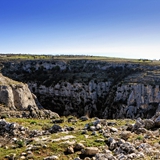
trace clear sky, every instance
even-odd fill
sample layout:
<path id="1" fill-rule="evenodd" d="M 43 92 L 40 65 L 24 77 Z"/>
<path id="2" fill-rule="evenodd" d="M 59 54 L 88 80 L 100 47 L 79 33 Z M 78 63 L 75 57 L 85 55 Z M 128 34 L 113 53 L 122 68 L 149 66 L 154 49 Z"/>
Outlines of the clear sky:
<path id="1" fill-rule="evenodd" d="M 160 0 L 0 0 L 0 53 L 19 53 L 42 54 L 82 54 L 115 57 L 138 58 L 160 59 Z"/>

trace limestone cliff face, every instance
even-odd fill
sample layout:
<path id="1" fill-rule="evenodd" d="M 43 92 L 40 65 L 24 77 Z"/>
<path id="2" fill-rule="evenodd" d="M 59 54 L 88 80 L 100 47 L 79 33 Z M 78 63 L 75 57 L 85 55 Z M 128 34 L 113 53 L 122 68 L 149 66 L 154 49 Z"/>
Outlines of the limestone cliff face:
<path id="1" fill-rule="evenodd" d="M 27 83 L 32 92 L 37 96 L 41 104 L 46 108 L 56 112 L 62 115 L 68 115 L 72 114 L 80 116 L 86 114 L 90 116 L 96 116 L 106 118 L 134 118 L 139 117 L 146 118 L 152 117 L 156 112 L 160 111 L 160 66 L 131 63 L 123 63 L 109 62 L 85 60 L 63 61 L 46 61 L 39 60 L 35 61 L 24 61 L 16 63 L 14 62 L 10 62 L 4 63 L 3 73 L 8 76 L 14 79 Z M 14 107 L 25 108 L 26 106 L 22 107 L 14 101 L 8 104 Z M 21 99 L 15 89 L 14 88 L 15 95 Z M 17 92 L 24 92 L 22 88 Z M 13 86 L 9 89 L 12 90 Z"/>
<path id="2" fill-rule="evenodd" d="M 39 99 L 41 99 L 42 104 L 47 102 L 54 108 L 49 108 L 63 115 L 68 115 L 72 114 L 81 115 L 88 114 L 92 116 L 101 116 L 107 118 L 138 118 L 136 117 L 148 118 L 152 117 L 155 113 L 159 111 L 160 107 L 160 90 L 158 85 L 154 86 L 141 84 L 127 84 L 119 86 L 115 86 L 114 89 L 116 90 L 114 96 L 110 97 L 111 92 L 110 88 L 111 86 L 111 82 L 101 82 L 96 84 L 95 82 L 91 81 L 88 85 L 79 83 L 69 84 L 71 83 L 66 82 L 59 84 L 59 83 L 54 86 L 50 87 L 46 87 L 42 85 L 38 87 L 37 84 L 29 83 L 31 90 L 34 88 L 37 95 L 39 95 Z M 109 97 L 112 99 L 111 103 L 108 103 Z"/>
<path id="3" fill-rule="evenodd" d="M 152 117 L 155 113 L 159 111 L 160 97 L 160 86 L 158 85 L 153 86 L 149 85 L 140 84 L 134 83 L 136 84 L 131 83 L 133 84 L 126 84 L 119 86 L 117 86 L 113 101 L 112 106 L 111 108 L 107 107 L 105 108 L 104 113 L 103 112 L 104 117 L 108 117 L 109 111 L 112 112 L 112 117 L 115 118 L 126 118 L 124 117 L 131 118 L 135 118 L 140 117 L 144 118 L 148 117 L 148 118 Z"/>
<path id="4" fill-rule="evenodd" d="M 71 115 L 69 114 L 82 115 L 86 114 L 93 115 L 97 116 L 95 115 L 100 111 L 98 111 L 101 107 L 102 100 L 106 97 L 109 92 L 109 90 L 111 83 L 109 82 L 103 82 L 95 83 L 94 81 L 90 81 L 88 84 L 76 83 L 70 84 L 72 83 L 66 82 L 58 83 L 54 86 L 47 87 L 43 85 L 38 86 L 36 83 L 28 83 L 29 87 L 32 92 L 34 89 L 35 94 L 37 94 L 42 104 L 45 106 L 46 103 L 49 103 L 50 109 L 55 111 L 63 115 Z"/>
<path id="5" fill-rule="evenodd" d="M 43 108 L 39 103 L 35 103 L 37 102 L 37 100 L 36 96 L 31 93 L 29 89 L 27 84 L 24 84 L 10 79 L 0 74 L 0 102 L 1 106 L 0 107 L 1 111 L 1 115 L 4 111 L 7 114 L 9 114 L 10 110 L 13 114 L 14 110 L 16 115 L 16 111 L 23 111 L 27 113 L 27 111 L 30 112 L 28 116 L 33 117 L 37 117 L 40 115 L 37 115 L 39 111 L 39 110 Z"/>

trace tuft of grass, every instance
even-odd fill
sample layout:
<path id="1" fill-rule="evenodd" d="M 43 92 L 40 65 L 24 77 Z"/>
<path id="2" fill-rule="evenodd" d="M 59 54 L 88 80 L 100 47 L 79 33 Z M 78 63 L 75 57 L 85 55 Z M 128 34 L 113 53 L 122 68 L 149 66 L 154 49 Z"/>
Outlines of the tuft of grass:
<path id="1" fill-rule="evenodd" d="M 135 138 L 138 140 L 143 140 L 145 138 L 141 135 L 139 135 Z"/>
<path id="2" fill-rule="evenodd" d="M 20 148 L 25 146 L 25 142 L 23 140 L 20 140 L 16 141 L 16 143 L 18 146 Z"/>

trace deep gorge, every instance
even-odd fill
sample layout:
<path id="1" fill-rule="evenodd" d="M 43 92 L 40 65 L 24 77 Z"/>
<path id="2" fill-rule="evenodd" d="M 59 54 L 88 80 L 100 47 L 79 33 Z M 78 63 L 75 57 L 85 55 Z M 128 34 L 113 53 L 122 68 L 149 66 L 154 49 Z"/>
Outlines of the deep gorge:
<path id="1" fill-rule="evenodd" d="M 158 111 L 160 111 L 160 65 L 151 65 L 127 62 L 129 63 L 119 62 L 110 62 L 91 60 L 67 60 L 69 61 L 61 60 L 28 60 L 24 61 L 15 61 L 3 62 L 2 74 L 12 79 L 27 83 L 30 89 L 37 97 L 44 108 L 49 109 L 61 115 L 73 115 L 80 116 L 88 114 L 90 117 L 113 118 L 135 118 L 139 117 L 144 118 L 150 118 Z"/>

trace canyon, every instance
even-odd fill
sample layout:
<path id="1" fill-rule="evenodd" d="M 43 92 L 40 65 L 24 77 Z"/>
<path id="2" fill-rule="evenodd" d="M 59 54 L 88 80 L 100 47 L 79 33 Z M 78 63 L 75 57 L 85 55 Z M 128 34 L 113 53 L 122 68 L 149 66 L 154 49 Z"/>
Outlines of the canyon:
<path id="1" fill-rule="evenodd" d="M 1 62 L 1 70 L 2 74 L 14 80 L 22 82 L 27 84 L 32 93 L 36 95 L 38 100 L 43 107 L 57 113 L 62 116 L 74 115 L 78 117 L 85 115 L 92 117 L 97 117 L 113 119 L 114 118 L 129 118 L 133 119 L 138 117 L 145 118 L 150 118 L 160 111 L 160 65 L 153 64 L 156 62 L 144 63 L 146 62 L 130 62 L 94 60 L 82 59 L 63 59 L 59 60 L 53 59 L 48 60 L 12 60 Z"/>

